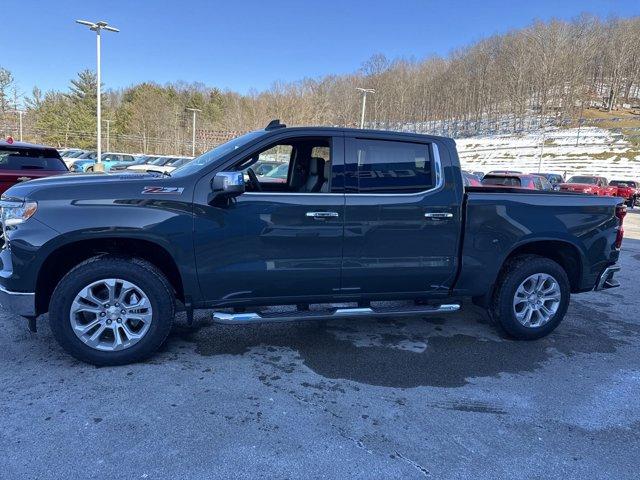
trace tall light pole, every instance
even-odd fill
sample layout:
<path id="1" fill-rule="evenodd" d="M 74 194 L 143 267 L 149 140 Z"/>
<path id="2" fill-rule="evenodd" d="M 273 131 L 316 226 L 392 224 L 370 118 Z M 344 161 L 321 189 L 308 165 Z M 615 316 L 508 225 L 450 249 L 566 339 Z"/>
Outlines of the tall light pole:
<path id="1" fill-rule="evenodd" d="M 370 89 L 358 87 L 355 88 L 363 93 L 362 106 L 361 118 L 360 127 L 362 130 L 364 127 L 365 114 L 366 106 L 366 102 L 367 94 L 370 93 L 375 94 L 375 90 L 374 89 Z"/>
<path id="2" fill-rule="evenodd" d="M 107 152 L 111 151 L 110 150 L 110 126 L 111 120 L 108 119 L 104 121 L 107 123 L 107 139 L 106 141 L 107 145 Z"/>
<path id="3" fill-rule="evenodd" d="M 24 110 L 16 110 L 19 116 L 19 141 L 22 142 L 23 140 L 23 116 L 25 112 Z"/>
<path id="4" fill-rule="evenodd" d="M 196 122 L 196 113 L 202 111 L 201 109 L 193 108 L 187 108 L 187 110 L 192 111 L 193 115 L 192 120 L 192 156 L 195 157 L 195 142 L 196 132 L 195 128 Z"/>
<path id="5" fill-rule="evenodd" d="M 97 74 L 97 146 L 96 171 L 100 171 L 104 168 L 101 163 L 101 155 L 102 151 L 101 140 L 101 30 L 111 31 L 112 32 L 119 32 L 119 29 L 116 28 L 109 25 L 105 21 L 92 22 L 84 20 L 76 20 L 76 23 L 87 26 L 91 30 L 96 32 L 96 52 Z"/>

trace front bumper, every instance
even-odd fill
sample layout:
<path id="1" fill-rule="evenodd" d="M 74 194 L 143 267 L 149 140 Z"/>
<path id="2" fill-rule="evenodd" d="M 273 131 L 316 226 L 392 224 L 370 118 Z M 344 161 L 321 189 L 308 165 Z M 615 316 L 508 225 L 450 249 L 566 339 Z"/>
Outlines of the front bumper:
<path id="1" fill-rule="evenodd" d="M 620 283 L 613 278 L 615 273 L 619 271 L 621 267 L 619 265 L 615 264 L 608 267 L 602 272 L 594 289 L 596 291 L 612 288 L 619 287 Z"/>
<path id="2" fill-rule="evenodd" d="M 36 315 L 35 300 L 35 294 L 33 293 L 14 292 L 7 290 L 0 285 L 0 306 L 12 313 L 28 317 L 32 317 Z"/>

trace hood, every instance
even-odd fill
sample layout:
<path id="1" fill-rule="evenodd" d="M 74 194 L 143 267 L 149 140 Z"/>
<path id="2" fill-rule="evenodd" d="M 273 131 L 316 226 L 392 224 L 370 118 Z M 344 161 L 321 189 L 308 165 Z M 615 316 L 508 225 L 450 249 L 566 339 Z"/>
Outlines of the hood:
<path id="1" fill-rule="evenodd" d="M 9 197 L 27 198 L 35 192 L 39 190 L 59 187 L 66 188 L 89 185 L 98 187 L 103 185 L 126 182 L 132 182 L 162 177 L 161 175 L 145 173 L 98 174 L 93 173 L 87 174 L 71 174 L 66 174 L 31 180 L 14 185 L 3 194 Z"/>

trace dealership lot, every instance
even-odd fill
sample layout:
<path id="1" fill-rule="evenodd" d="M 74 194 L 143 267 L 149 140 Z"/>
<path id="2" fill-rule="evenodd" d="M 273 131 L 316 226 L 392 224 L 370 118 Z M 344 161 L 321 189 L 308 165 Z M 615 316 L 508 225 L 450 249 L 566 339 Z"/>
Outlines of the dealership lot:
<path id="1" fill-rule="evenodd" d="M 640 460 L 640 413 L 637 402 L 640 397 L 640 299 L 640 213 L 633 211 L 626 216 L 620 289 L 574 296 L 565 322 L 550 336 L 534 342 L 515 342 L 501 337 L 470 304 L 460 314 L 422 319 L 360 320 L 239 327 L 214 325 L 208 312 L 198 312 L 196 329 L 187 329 L 182 316 L 163 351 L 147 363 L 115 368 L 96 368 L 76 361 L 61 351 L 41 317 L 39 334 L 30 334 L 18 317 L 2 312 L 0 343 L 0 441 L 3 446 L 0 465 L 1 478 L 345 478 L 636 478 Z"/>

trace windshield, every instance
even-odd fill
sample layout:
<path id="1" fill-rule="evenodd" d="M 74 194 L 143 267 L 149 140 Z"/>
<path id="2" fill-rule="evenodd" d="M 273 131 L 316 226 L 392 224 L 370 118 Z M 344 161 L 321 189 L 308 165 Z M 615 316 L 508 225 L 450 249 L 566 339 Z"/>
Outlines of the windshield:
<path id="1" fill-rule="evenodd" d="M 596 177 L 582 176 L 574 176 L 569 179 L 567 183 L 588 184 L 596 184 L 597 181 Z"/>
<path id="2" fill-rule="evenodd" d="M 172 171 L 172 176 L 184 176 L 195 172 L 207 166 L 212 165 L 225 155 L 241 147 L 264 134 L 264 131 L 253 131 L 231 140 L 218 146 L 180 167 L 173 172 Z"/>

